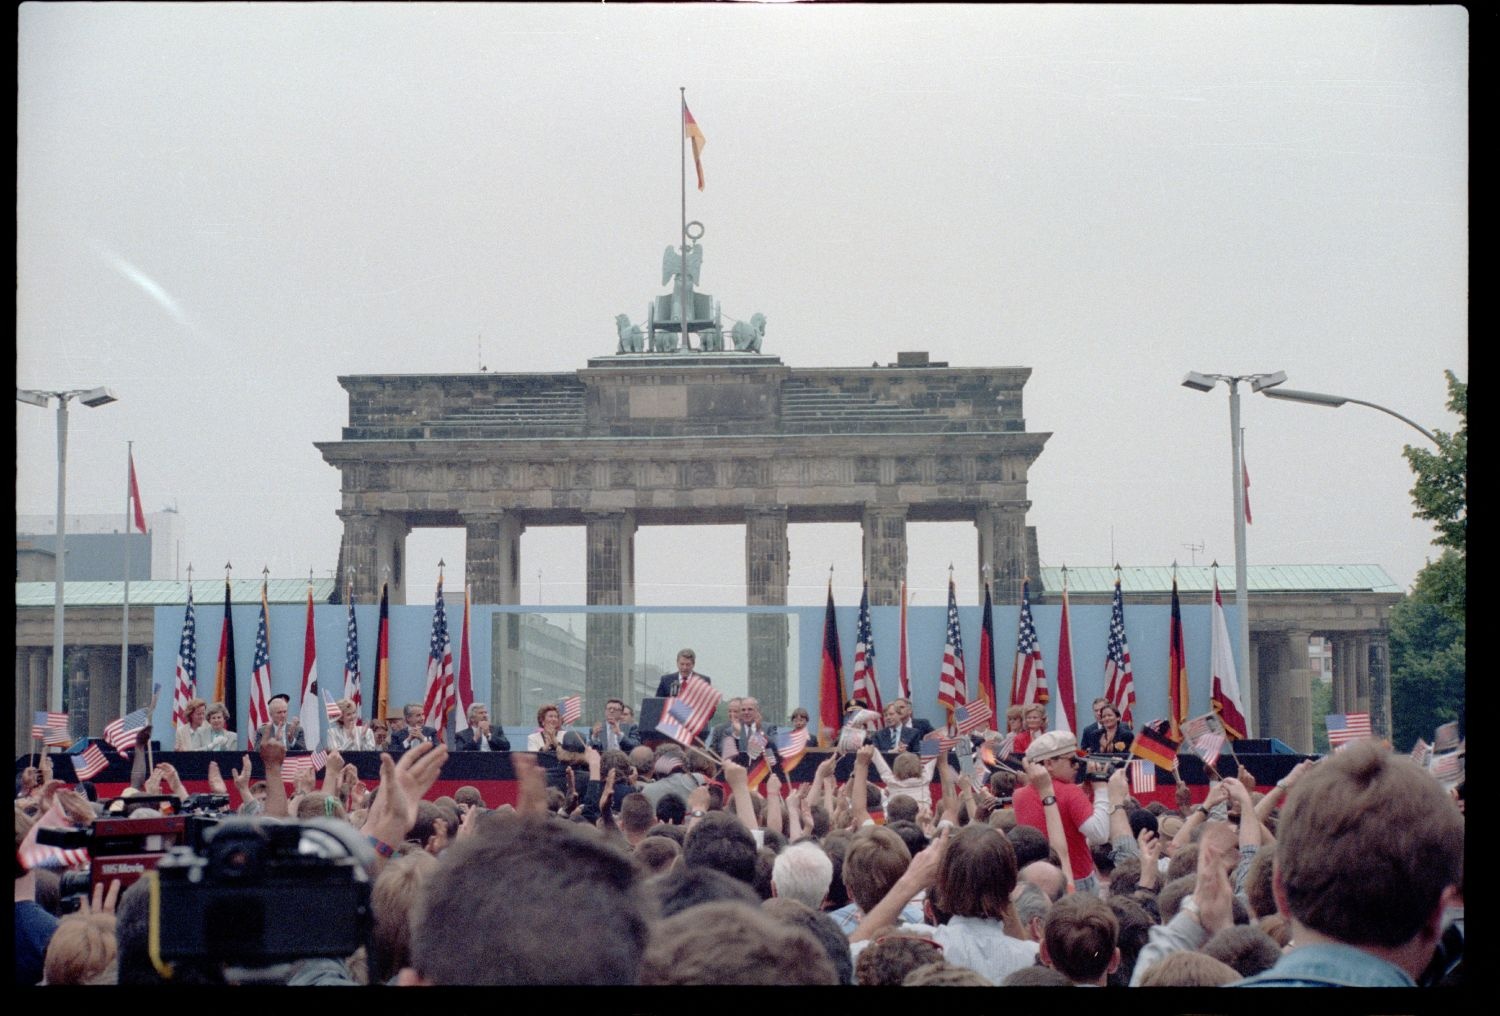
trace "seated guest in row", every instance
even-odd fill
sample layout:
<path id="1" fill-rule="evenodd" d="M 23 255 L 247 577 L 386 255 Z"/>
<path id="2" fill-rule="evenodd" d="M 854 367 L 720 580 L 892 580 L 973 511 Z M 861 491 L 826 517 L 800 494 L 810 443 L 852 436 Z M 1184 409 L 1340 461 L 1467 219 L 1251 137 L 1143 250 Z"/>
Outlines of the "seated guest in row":
<path id="1" fill-rule="evenodd" d="M 626 722 L 625 715 L 626 707 L 622 700 L 612 697 L 605 704 L 605 722 L 594 724 L 591 734 L 590 744 L 598 751 L 619 750 L 627 753 L 640 745 L 636 724 Z"/>
<path id="2" fill-rule="evenodd" d="M 442 743 L 437 731 L 433 727 L 424 725 L 424 707 L 418 703 L 410 703 L 403 707 L 403 717 L 404 725 L 402 729 L 393 731 L 391 741 L 392 751 L 404 751 L 425 743 Z"/>
<path id="3" fill-rule="evenodd" d="M 476 702 L 471 705 L 467 714 L 468 727 L 457 732 L 455 739 L 455 751 L 510 751 L 510 745 L 501 728 L 492 726 L 486 705 Z"/>
<path id="4" fill-rule="evenodd" d="M 226 728 L 228 716 L 227 710 L 223 703 L 208 705 L 201 698 L 193 698 L 187 704 L 189 722 L 178 727 L 175 736 L 175 751 L 205 750 L 212 751 L 232 751 L 238 748 L 237 733 Z"/>
<path id="5" fill-rule="evenodd" d="M 279 693 L 270 699 L 268 706 L 271 722 L 262 725 L 255 733 L 253 748 L 258 749 L 263 741 L 273 739 L 281 743 L 289 751 L 306 751 L 305 733 L 300 727 L 300 720 L 296 717 L 288 717 L 290 697 L 287 693 Z"/>
<path id="6" fill-rule="evenodd" d="M 330 725 L 326 739 L 328 749 L 341 752 L 375 750 L 375 741 L 373 731 L 362 723 L 352 701 L 346 697 L 335 702 L 339 712 L 339 718 Z"/>
<path id="7" fill-rule="evenodd" d="M 1114 754 L 1129 753 L 1133 740 L 1133 734 L 1128 726 L 1121 723 L 1118 710 L 1111 704 L 1105 702 L 1097 709 L 1101 721 L 1091 734 L 1086 734 L 1081 743 L 1083 750 L 1091 754 Z"/>

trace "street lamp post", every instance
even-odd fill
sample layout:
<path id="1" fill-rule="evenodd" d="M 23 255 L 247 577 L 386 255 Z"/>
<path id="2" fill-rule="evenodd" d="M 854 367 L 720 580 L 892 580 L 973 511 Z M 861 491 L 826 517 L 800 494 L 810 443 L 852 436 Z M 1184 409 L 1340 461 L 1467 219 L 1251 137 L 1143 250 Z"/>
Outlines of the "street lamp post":
<path id="1" fill-rule="evenodd" d="M 1181 384 L 1196 391 L 1210 392 L 1220 380 L 1227 384 L 1229 391 L 1231 438 L 1231 457 L 1234 516 L 1235 565 L 1240 667 L 1243 674 L 1244 704 L 1247 736 L 1253 736 L 1259 728 L 1258 678 L 1251 665 L 1249 631 L 1243 439 L 1240 421 L 1239 381 L 1249 381 L 1254 391 L 1265 391 L 1284 382 L 1287 378 L 1284 372 L 1242 375 L 1206 374 L 1189 371 Z"/>
<path id="2" fill-rule="evenodd" d="M 51 399 L 57 399 L 57 481 L 55 553 L 54 627 L 52 680 L 48 695 L 49 711 L 63 712 L 64 686 L 64 609 L 66 506 L 66 461 L 68 414 L 68 402 L 75 397 L 86 407 L 97 408 L 119 400 L 114 392 L 106 387 L 57 391 L 34 390 L 17 388 L 17 400 L 41 408 L 47 407 Z"/>
<path id="3" fill-rule="evenodd" d="M 1338 408 L 1347 403 L 1361 405 L 1381 411 L 1406 423 L 1440 448 L 1441 444 L 1434 434 L 1403 415 L 1383 406 L 1360 399 L 1316 392 L 1266 388 L 1259 391 L 1270 398 L 1299 402 L 1331 408 Z"/>

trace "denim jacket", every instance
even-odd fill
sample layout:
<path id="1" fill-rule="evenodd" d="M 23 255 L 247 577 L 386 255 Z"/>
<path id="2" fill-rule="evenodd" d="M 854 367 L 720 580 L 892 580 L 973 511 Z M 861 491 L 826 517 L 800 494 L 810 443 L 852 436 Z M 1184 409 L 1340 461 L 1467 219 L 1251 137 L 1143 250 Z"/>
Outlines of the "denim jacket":
<path id="1" fill-rule="evenodd" d="M 1232 985 L 1236 987 L 1347 987 L 1364 988 L 1415 987 L 1415 983 L 1405 971 L 1371 954 L 1352 946 L 1331 943 L 1301 946 L 1286 954 L 1270 969 Z"/>

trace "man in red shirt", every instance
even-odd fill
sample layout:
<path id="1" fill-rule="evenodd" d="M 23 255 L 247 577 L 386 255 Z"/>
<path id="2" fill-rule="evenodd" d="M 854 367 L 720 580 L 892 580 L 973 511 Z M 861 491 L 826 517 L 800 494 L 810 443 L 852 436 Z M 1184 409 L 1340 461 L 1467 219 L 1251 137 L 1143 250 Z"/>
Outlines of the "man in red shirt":
<path id="1" fill-rule="evenodd" d="M 1016 790 L 1013 801 L 1017 824 L 1032 826 L 1046 834 L 1045 806 L 1055 803 L 1059 810 L 1067 844 L 1072 877 L 1078 889 L 1091 890 L 1097 882 L 1089 846 L 1091 842 L 1106 842 L 1109 838 L 1109 803 L 1106 783 L 1096 782 L 1092 805 L 1085 791 L 1075 784 L 1078 744 L 1076 738 L 1067 730 L 1054 730 L 1034 737 L 1024 756 L 1025 763 L 1039 763 L 1052 779 L 1045 798 L 1030 784 Z"/>

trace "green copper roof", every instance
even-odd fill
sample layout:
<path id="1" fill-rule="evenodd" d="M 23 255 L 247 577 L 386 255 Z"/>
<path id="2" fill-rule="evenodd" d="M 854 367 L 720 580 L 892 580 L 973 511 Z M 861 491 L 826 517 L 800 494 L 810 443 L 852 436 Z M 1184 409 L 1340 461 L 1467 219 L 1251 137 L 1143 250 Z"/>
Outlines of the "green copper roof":
<path id="1" fill-rule="evenodd" d="M 1253 565 L 1247 567 L 1247 590 L 1253 593 L 1332 592 L 1369 592 L 1403 594 L 1404 590 L 1378 565 Z M 1121 589 L 1127 593 L 1170 593 L 1173 571 L 1171 567 L 1131 566 L 1120 568 Z M 1116 572 L 1111 567 L 1068 567 L 1067 586 L 1071 593 L 1112 593 Z M 1215 570 L 1206 566 L 1180 566 L 1176 569 L 1179 591 L 1207 592 L 1211 590 Z M 1048 593 L 1060 592 L 1063 586 L 1063 568 L 1043 567 L 1041 584 Z M 1217 568 L 1219 588 L 1232 590 L 1236 581 L 1233 564 Z"/>
<path id="2" fill-rule="evenodd" d="M 124 583 L 120 581 L 65 582 L 64 599 L 66 607 L 107 606 L 123 606 Z M 142 606 L 185 605 L 188 585 L 185 581 L 166 580 L 131 581 L 130 588 L 130 604 Z M 306 579 L 270 579 L 267 584 L 267 601 L 273 604 L 302 603 L 306 601 L 309 584 Z M 16 607 L 52 607 L 54 600 L 55 582 L 15 583 Z M 195 604 L 200 606 L 224 602 L 224 581 L 220 579 L 195 579 L 192 584 Z M 259 603 L 261 596 L 261 580 L 244 579 L 231 581 L 231 603 Z M 325 578 L 311 581 L 314 603 L 328 603 L 335 589 L 335 579 Z"/>

